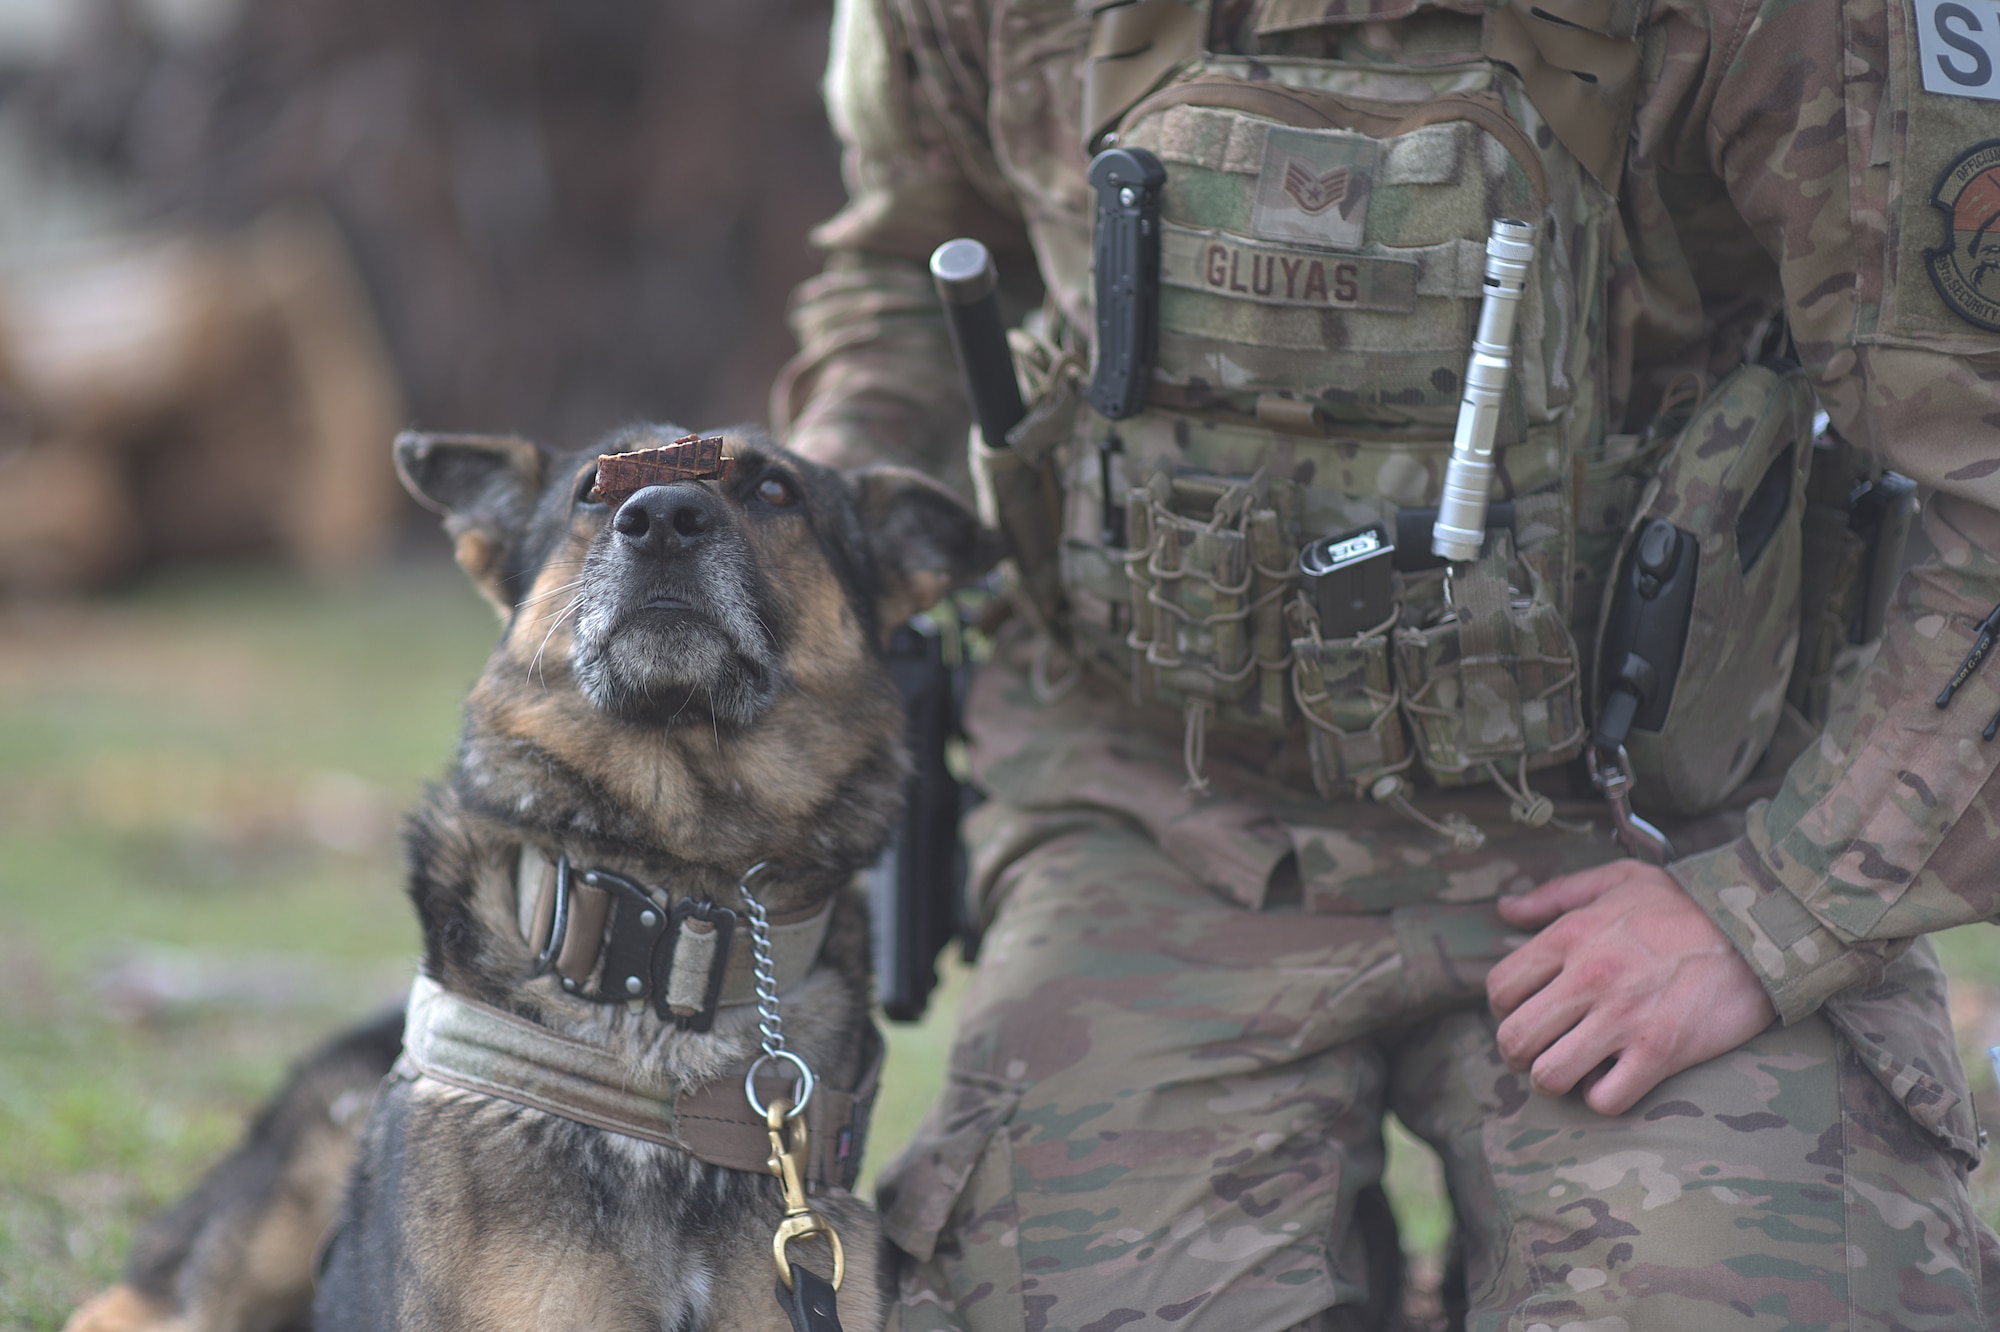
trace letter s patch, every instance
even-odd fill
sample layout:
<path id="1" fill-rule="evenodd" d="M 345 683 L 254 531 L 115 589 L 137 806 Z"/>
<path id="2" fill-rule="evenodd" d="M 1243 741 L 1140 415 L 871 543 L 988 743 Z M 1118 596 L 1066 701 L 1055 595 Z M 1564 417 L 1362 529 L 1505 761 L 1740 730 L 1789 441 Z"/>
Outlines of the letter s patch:
<path id="1" fill-rule="evenodd" d="M 1927 93 L 2000 101 L 2000 3 L 1995 0 L 1914 0 L 1921 83 Z"/>

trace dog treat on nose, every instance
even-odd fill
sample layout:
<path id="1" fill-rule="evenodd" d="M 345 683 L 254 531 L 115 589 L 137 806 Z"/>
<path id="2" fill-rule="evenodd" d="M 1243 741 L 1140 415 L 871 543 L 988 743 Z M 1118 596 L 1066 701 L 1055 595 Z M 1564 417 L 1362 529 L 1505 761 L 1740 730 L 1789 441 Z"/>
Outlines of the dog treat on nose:
<path id="1" fill-rule="evenodd" d="M 644 487 L 694 480 L 727 480 L 733 460 L 723 455 L 723 436 L 687 435 L 664 447 L 600 456 L 591 499 L 617 505 Z"/>

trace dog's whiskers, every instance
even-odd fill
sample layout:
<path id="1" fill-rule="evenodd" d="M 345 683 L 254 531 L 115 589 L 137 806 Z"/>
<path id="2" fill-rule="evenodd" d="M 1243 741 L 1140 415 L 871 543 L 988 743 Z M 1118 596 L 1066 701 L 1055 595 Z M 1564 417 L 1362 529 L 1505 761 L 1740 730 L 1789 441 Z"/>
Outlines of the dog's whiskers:
<path id="1" fill-rule="evenodd" d="M 532 680 L 535 674 L 541 667 L 542 658 L 548 644 L 554 634 L 571 614 L 580 608 L 587 596 L 587 592 L 579 592 L 562 610 L 557 613 L 540 643 L 526 673 L 528 679 Z M 542 676 L 543 687 L 547 689 L 547 681 L 545 671 Z"/>
<path id="2" fill-rule="evenodd" d="M 524 609 L 543 601 L 547 601 L 583 586 L 585 580 L 581 576 L 566 583 L 524 599 L 519 605 Z"/>
<path id="3" fill-rule="evenodd" d="M 585 560 L 580 556 L 573 556 L 565 559 L 554 560 L 537 568 L 527 570 L 508 576 L 501 581 L 510 584 L 521 580 L 538 578 L 551 571 L 565 567 L 580 567 Z"/>

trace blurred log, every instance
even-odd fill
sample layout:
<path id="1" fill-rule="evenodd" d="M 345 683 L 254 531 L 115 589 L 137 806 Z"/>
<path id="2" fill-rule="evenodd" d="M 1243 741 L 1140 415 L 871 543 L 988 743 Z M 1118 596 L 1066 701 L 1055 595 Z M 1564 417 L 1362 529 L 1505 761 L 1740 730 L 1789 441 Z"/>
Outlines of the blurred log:
<path id="1" fill-rule="evenodd" d="M 44 152 L 93 169 L 138 200 L 147 235 L 114 237 L 87 256 L 0 271 L 0 587 L 49 591 L 100 585 L 146 563 L 278 548 L 314 570 L 349 569 L 384 548 L 395 513 L 386 443 L 399 425 L 506 430 L 558 445 L 584 445 L 621 420 L 644 418 L 701 426 L 762 417 L 769 382 L 792 348 L 782 314 L 789 289 L 819 266 L 804 233 L 841 203 L 836 153 L 817 98 L 830 3 L 811 0 L 248 0 L 223 31 L 167 34 L 153 26 L 167 10 L 129 0 L 91 0 L 87 35 L 52 67 L 1 82 Z"/>
<path id="2" fill-rule="evenodd" d="M 34 120 L 48 141 L 128 178 L 162 217 L 234 229 L 285 199 L 317 199 L 348 238 L 417 423 L 449 429 L 503 429 L 557 443 L 584 444 L 621 418 L 667 418 L 693 426 L 762 417 L 768 384 L 791 347 L 782 312 L 789 288 L 819 266 L 803 235 L 841 203 L 837 158 L 817 97 L 831 4 L 815 0 L 253 0 L 218 41 L 168 43 L 150 32 L 129 0 L 102 0 L 94 38 L 29 88 Z"/>
<path id="3" fill-rule="evenodd" d="M 144 563 L 277 549 L 317 575 L 347 574 L 383 555 L 392 538 L 397 496 L 386 443 L 404 415 L 392 371 L 339 238 L 324 220 L 305 210 L 269 215 L 241 233 L 116 240 L 11 272 L 0 286 L 0 383 L 24 422 L 0 447 L 0 588 L 42 596 L 100 586 Z"/>

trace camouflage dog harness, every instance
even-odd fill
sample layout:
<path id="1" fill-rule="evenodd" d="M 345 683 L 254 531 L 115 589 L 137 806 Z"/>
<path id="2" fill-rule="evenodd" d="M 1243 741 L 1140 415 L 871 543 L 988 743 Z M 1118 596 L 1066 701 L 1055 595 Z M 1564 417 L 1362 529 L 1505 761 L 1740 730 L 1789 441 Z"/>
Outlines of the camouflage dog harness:
<path id="1" fill-rule="evenodd" d="M 427 977 L 418 976 L 410 993 L 403 1052 L 391 1076 L 412 1080 L 424 1078 L 681 1151 L 725 1169 L 766 1174 L 770 1152 L 765 1121 L 746 1108 L 741 1076 L 723 1075 L 694 1093 L 685 1093 L 665 1074 L 634 1071 L 626 1060 L 502 1010 L 446 991 Z M 816 1187 L 854 1187 L 883 1053 L 879 1038 L 862 1086 L 851 1092 L 821 1086 L 806 1109 L 811 1149 L 806 1178 Z"/>

